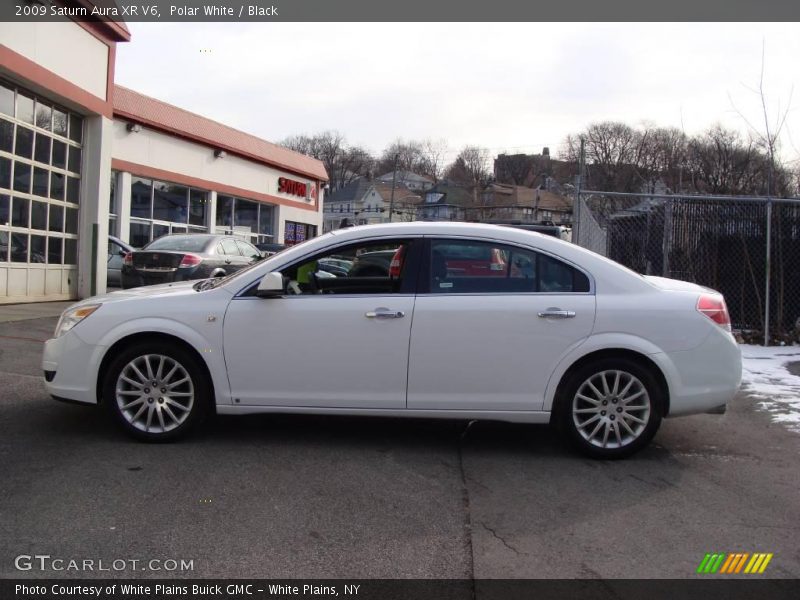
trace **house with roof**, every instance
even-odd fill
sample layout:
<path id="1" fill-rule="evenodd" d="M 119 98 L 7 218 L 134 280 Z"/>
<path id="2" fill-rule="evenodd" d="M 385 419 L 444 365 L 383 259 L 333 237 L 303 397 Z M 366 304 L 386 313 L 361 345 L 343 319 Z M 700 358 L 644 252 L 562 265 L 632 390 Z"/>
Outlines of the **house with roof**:
<path id="1" fill-rule="evenodd" d="M 409 171 L 399 170 L 396 173 L 392 171 L 375 178 L 376 182 L 391 185 L 394 179 L 394 183 L 403 185 L 408 189 L 418 193 L 424 192 L 433 187 L 435 183 L 432 178 Z"/>
<path id="2" fill-rule="evenodd" d="M 325 199 L 323 230 L 326 232 L 350 225 L 360 225 L 390 222 L 389 210 L 392 209 L 391 221 L 411 221 L 416 219 L 416 207 L 423 200 L 420 195 L 402 184 L 391 185 L 380 181 L 360 178 L 329 194 Z"/>

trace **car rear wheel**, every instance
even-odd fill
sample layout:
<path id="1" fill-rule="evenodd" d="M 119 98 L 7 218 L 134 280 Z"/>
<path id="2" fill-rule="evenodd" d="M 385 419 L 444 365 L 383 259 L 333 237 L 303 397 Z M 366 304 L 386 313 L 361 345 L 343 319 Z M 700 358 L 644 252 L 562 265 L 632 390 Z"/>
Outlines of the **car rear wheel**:
<path id="1" fill-rule="evenodd" d="M 649 444 L 659 427 L 663 410 L 663 392 L 652 372 L 633 360 L 621 359 L 605 359 L 585 365 L 572 373 L 563 389 L 563 393 L 560 399 L 560 418 L 562 428 L 577 449 L 590 457 L 610 459 L 627 457 Z"/>
<path id="2" fill-rule="evenodd" d="M 166 441 L 178 438 L 186 433 L 204 418 L 210 404 L 210 385 L 196 358 L 178 345 L 158 343 L 144 343 L 135 346 L 119 354 L 110 364 L 105 377 L 103 391 L 103 401 L 116 419 L 127 432 L 137 438 L 149 441 Z"/>

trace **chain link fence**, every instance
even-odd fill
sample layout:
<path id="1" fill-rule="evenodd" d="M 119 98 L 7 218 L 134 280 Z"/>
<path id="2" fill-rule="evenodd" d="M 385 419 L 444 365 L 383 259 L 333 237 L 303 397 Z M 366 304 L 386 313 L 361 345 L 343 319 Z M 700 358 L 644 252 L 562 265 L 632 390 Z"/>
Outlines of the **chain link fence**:
<path id="1" fill-rule="evenodd" d="M 610 258 L 640 273 L 689 281 L 718 290 L 725 296 L 734 329 L 745 342 L 777 344 L 800 341 L 800 199 L 769 199 L 756 197 L 690 196 L 581 191 L 575 196 L 573 242 Z"/>

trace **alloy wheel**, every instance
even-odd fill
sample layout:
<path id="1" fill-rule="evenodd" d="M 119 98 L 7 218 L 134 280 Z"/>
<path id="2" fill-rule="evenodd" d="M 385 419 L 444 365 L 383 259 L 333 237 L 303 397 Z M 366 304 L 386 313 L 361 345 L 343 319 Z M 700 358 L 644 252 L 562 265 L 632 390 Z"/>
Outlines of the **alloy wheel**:
<path id="1" fill-rule="evenodd" d="M 184 423 L 191 413 L 195 402 L 195 391 L 192 379 L 185 367 L 172 357 L 160 354 L 144 354 L 133 359 L 124 366 L 118 375 L 115 388 L 115 397 L 120 413 L 127 422 L 135 428 L 143 432 L 156 434 L 169 432 Z"/>
<path id="2" fill-rule="evenodd" d="M 646 429 L 651 416 L 652 404 L 646 387 L 636 376 L 624 370 L 605 370 L 591 375 L 580 385 L 572 401 L 571 412 L 574 425 L 581 437 L 591 445 L 600 448 L 623 448 L 638 439 Z"/>

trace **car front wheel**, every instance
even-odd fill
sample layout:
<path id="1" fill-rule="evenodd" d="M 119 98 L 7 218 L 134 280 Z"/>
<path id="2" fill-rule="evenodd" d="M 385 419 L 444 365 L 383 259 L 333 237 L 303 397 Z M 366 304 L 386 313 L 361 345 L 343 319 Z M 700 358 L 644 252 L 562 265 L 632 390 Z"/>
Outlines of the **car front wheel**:
<path id="1" fill-rule="evenodd" d="M 176 345 L 157 343 L 146 343 L 137 345 L 119 354 L 110 364 L 105 377 L 103 391 L 103 401 L 116 419 L 127 432 L 137 438 L 149 441 L 165 441 L 174 439 L 186 433 L 205 417 L 210 401 L 210 385 L 196 358 L 184 349 Z"/>
<path id="2" fill-rule="evenodd" d="M 627 457 L 647 445 L 656 433 L 661 421 L 664 403 L 662 390 L 653 374 L 637 362 L 626 359 L 605 359 L 581 367 L 570 376 L 561 398 L 560 413 L 562 428 L 578 450 L 591 457 L 611 459 Z"/>

